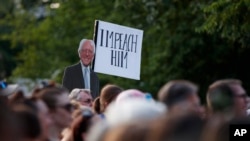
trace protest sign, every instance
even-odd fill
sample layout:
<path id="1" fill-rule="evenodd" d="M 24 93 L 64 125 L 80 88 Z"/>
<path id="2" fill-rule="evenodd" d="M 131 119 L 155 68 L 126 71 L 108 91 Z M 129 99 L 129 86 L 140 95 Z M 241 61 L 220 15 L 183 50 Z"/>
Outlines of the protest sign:
<path id="1" fill-rule="evenodd" d="M 137 29 L 120 25 L 102 21 L 97 20 L 95 24 L 95 33 L 94 38 L 96 46 L 96 49 L 94 65 L 94 71 L 100 73 L 118 76 L 127 78 L 139 80 L 140 78 L 141 55 L 142 46 L 143 32 L 142 30 Z"/>

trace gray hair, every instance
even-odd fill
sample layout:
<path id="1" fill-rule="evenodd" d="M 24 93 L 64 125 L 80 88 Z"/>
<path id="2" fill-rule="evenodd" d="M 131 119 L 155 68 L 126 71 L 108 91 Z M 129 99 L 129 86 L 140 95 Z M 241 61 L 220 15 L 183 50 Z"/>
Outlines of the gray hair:
<path id="1" fill-rule="evenodd" d="M 78 100 L 76 101 L 80 100 L 80 98 L 79 94 L 82 92 L 87 93 L 85 94 L 91 95 L 91 91 L 88 89 L 86 89 L 74 88 L 69 95 L 70 100 Z"/>
<path id="2" fill-rule="evenodd" d="M 78 49 L 78 53 L 81 51 L 82 47 L 82 46 L 85 42 L 89 41 L 91 45 L 93 48 L 93 52 L 95 55 L 95 44 L 93 40 L 86 39 L 82 39 L 80 42 Z"/>

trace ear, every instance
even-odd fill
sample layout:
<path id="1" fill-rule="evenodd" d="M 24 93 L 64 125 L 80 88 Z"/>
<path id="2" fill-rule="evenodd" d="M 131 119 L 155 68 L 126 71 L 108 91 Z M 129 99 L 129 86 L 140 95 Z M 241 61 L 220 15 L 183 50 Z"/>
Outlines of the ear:
<path id="1" fill-rule="evenodd" d="M 79 58 L 81 58 L 81 55 L 79 51 L 78 54 Z"/>

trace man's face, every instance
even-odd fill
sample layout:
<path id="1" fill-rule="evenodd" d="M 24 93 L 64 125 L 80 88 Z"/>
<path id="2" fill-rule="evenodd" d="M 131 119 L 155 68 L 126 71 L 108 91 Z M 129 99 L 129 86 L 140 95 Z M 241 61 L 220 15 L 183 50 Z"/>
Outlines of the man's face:
<path id="1" fill-rule="evenodd" d="M 247 107 L 247 103 L 248 101 L 246 92 L 242 86 L 237 84 L 233 85 L 231 85 L 231 87 L 234 92 L 234 102 L 235 112 L 239 115 L 245 115 L 246 113 Z"/>
<path id="2" fill-rule="evenodd" d="M 203 114 L 202 111 L 203 113 L 202 108 L 202 107 L 200 103 L 200 100 L 197 94 L 193 93 L 195 94 L 190 95 L 188 99 L 189 102 L 191 107 L 192 111 L 198 114 Z"/>
<path id="3" fill-rule="evenodd" d="M 90 43 L 90 41 L 86 41 L 82 46 L 81 50 L 79 51 L 79 55 L 80 59 L 82 62 L 84 66 L 89 66 L 91 62 L 92 61 L 94 56 L 94 52 L 93 48 Z"/>
<path id="4" fill-rule="evenodd" d="M 92 102 L 93 100 L 91 95 L 84 93 L 86 92 L 81 92 L 79 93 L 80 99 L 78 101 L 81 103 L 79 104 L 90 107 L 92 106 Z"/>
<path id="5" fill-rule="evenodd" d="M 69 100 L 68 95 L 67 93 L 63 93 L 62 95 L 58 95 L 57 98 L 57 102 L 56 107 L 54 111 L 50 113 L 51 117 L 52 117 L 53 123 L 57 128 L 62 130 L 63 129 L 66 127 L 67 127 L 71 124 L 72 120 L 71 114 L 73 110 L 73 108 L 70 102 L 70 98 Z"/>
<path id="6" fill-rule="evenodd" d="M 44 102 L 45 101 L 40 100 L 39 99 L 36 103 L 39 110 L 38 112 L 38 116 L 41 123 L 42 135 L 41 135 L 44 140 L 45 137 L 45 140 L 48 136 L 49 135 L 48 132 L 49 127 L 52 125 L 52 120 L 49 114 L 49 110 L 47 106 Z"/>

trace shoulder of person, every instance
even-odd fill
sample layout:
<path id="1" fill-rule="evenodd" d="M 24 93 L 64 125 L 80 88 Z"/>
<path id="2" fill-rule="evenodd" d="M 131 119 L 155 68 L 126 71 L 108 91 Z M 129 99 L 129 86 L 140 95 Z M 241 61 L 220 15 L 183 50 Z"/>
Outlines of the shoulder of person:
<path id="1" fill-rule="evenodd" d="M 73 69 L 81 66 L 80 62 L 77 63 L 66 67 L 66 69 Z"/>

